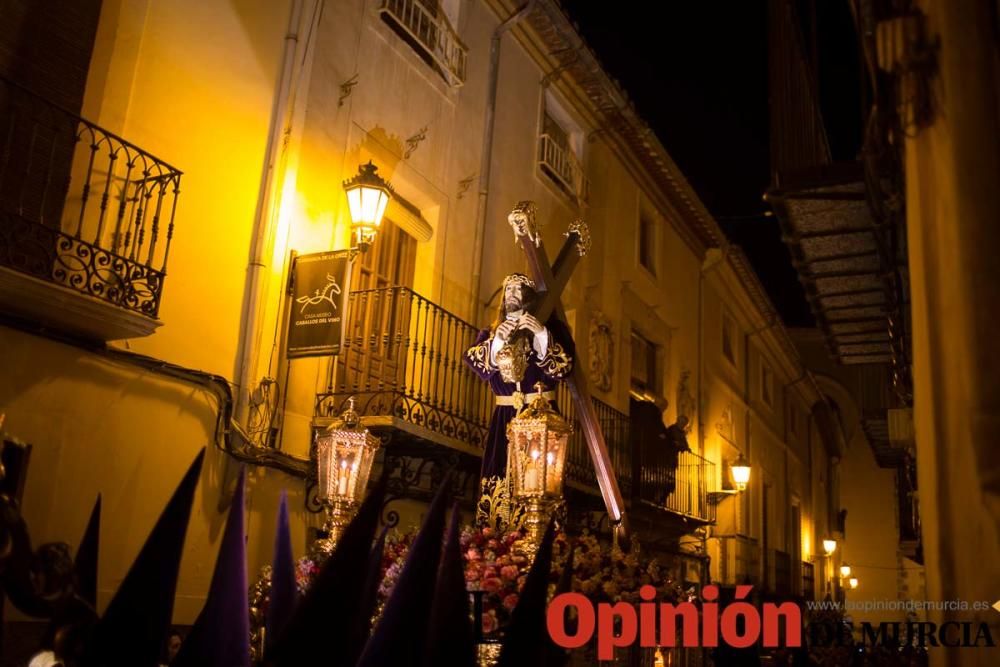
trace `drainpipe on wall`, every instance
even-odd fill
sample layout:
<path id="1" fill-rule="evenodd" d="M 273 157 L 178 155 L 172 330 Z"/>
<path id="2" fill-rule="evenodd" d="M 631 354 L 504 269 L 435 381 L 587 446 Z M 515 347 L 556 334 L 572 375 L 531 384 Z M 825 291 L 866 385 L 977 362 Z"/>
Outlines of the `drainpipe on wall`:
<path id="1" fill-rule="evenodd" d="M 237 393 L 234 418 L 239 423 L 246 423 L 250 396 L 256 368 L 256 360 L 261 338 L 260 323 L 263 312 L 262 296 L 266 293 L 268 261 L 268 252 L 277 224 L 278 194 L 280 190 L 280 178 L 277 170 L 287 123 L 290 117 L 289 100 L 292 86 L 295 57 L 299 39 L 298 32 L 303 12 L 304 0 L 293 0 L 284 45 L 280 71 L 272 111 L 251 241 L 241 325 L 236 374 Z"/>
<path id="2" fill-rule="evenodd" d="M 485 119 L 480 166 L 473 252 L 473 270 L 471 282 L 472 292 L 470 296 L 468 313 L 469 319 L 473 324 L 477 324 L 479 319 L 480 297 L 486 219 L 492 163 L 493 139 L 498 88 L 501 38 L 504 34 L 527 16 L 534 7 L 536 0 L 529 0 L 495 29 L 491 39 Z"/>
<path id="3" fill-rule="evenodd" d="M 699 434 L 698 438 L 700 455 L 705 456 L 706 427 L 705 414 L 705 392 L 703 387 L 704 367 L 704 284 L 706 274 L 716 269 L 726 254 L 726 247 L 708 250 L 699 273 L 698 296 L 698 357 L 697 380 L 697 402 Z M 714 537 L 715 525 L 707 526 L 703 539 L 704 549 L 707 555 L 707 540 Z M 719 475 L 723 475 L 721 458 L 719 464 Z M 710 569 L 706 572 L 706 582 L 710 576 Z M 705 567 L 710 568 L 710 561 Z M 716 515 L 719 510 L 716 506 Z"/>

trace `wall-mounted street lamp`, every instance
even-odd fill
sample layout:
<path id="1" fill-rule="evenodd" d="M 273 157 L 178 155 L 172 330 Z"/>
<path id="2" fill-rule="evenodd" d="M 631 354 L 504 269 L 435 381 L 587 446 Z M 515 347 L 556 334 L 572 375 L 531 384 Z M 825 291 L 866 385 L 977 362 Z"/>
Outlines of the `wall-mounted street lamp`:
<path id="1" fill-rule="evenodd" d="M 858 578 L 854 577 L 849 577 L 848 582 L 849 586 L 852 590 L 857 588 L 859 584 L 859 582 Z"/>
<path id="2" fill-rule="evenodd" d="M 351 218 L 352 241 L 355 248 L 361 252 L 367 251 L 375 239 L 388 203 L 393 193 L 390 185 L 376 173 L 378 168 L 370 161 L 366 164 L 360 166 L 358 174 L 343 183 L 349 206 Z"/>
<path id="3" fill-rule="evenodd" d="M 829 557 L 835 552 L 837 547 L 837 541 L 831 538 L 825 538 L 822 543 L 825 554 Z"/>
<path id="4" fill-rule="evenodd" d="M 732 481 L 734 488 L 711 492 L 708 495 L 709 502 L 716 504 L 725 498 L 746 490 L 751 474 L 751 467 L 749 462 L 741 453 L 737 458 L 729 467 L 732 475 Z"/>
<path id="5" fill-rule="evenodd" d="M 840 566 L 840 573 L 842 578 L 846 579 L 850 577 L 851 573 L 851 566 L 845 563 Z"/>
<path id="6" fill-rule="evenodd" d="M 751 472 L 750 464 L 741 453 L 735 462 L 731 465 L 731 469 L 734 483 L 738 492 L 745 490 L 749 481 Z"/>

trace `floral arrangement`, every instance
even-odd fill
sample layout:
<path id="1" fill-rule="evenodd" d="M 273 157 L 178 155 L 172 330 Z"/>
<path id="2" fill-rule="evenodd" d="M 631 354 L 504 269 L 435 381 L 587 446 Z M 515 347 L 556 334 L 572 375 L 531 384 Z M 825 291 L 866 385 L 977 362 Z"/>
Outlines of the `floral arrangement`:
<path id="1" fill-rule="evenodd" d="M 491 634 L 508 623 L 511 613 L 516 605 L 530 566 L 529 559 L 518 552 L 518 542 L 524 538 L 523 532 L 515 531 L 499 534 L 493 527 L 480 528 L 467 527 L 462 531 L 460 541 L 465 562 L 465 577 L 468 591 L 483 591 L 483 604 L 482 629 L 485 634 Z"/>

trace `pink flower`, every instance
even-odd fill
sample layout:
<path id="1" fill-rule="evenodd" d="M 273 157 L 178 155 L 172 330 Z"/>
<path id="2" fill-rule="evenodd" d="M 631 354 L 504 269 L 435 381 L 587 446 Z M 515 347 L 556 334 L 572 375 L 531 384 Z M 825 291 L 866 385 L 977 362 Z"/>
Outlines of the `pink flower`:
<path id="1" fill-rule="evenodd" d="M 491 611 L 483 615 L 482 620 L 482 629 L 485 634 L 490 634 L 496 630 L 498 624 L 495 612 Z"/>
<path id="2" fill-rule="evenodd" d="M 500 546 L 499 540 L 493 539 L 489 539 L 487 542 L 487 547 L 492 550 L 497 550 Z"/>
<path id="3" fill-rule="evenodd" d="M 501 567 L 500 572 L 501 577 L 507 580 L 513 580 L 517 579 L 519 572 L 517 567 L 512 565 L 509 565 Z"/>
<path id="4" fill-rule="evenodd" d="M 481 555 L 479 551 L 475 548 L 469 548 L 466 552 L 465 556 L 467 560 L 475 561 L 480 559 Z"/>
<path id="5" fill-rule="evenodd" d="M 512 593 L 503 598 L 503 606 L 508 610 L 513 610 L 516 606 L 519 598 L 517 594 Z"/>
<path id="6" fill-rule="evenodd" d="M 494 529 L 491 527 L 487 526 L 482 529 L 482 535 L 488 538 L 493 536 L 494 534 Z"/>
<path id="7" fill-rule="evenodd" d="M 490 593 L 494 593 L 498 591 L 502 587 L 502 583 L 501 579 L 494 577 L 488 577 L 483 579 L 482 584 L 483 589 Z"/>
<path id="8" fill-rule="evenodd" d="M 494 578 L 498 576 L 497 568 L 489 566 L 483 569 L 483 578 Z"/>

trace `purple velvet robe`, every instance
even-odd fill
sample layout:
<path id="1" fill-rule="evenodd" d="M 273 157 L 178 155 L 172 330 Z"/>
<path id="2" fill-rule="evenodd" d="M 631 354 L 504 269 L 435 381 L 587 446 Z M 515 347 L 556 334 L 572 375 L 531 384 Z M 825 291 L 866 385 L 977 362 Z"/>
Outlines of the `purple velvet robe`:
<path id="1" fill-rule="evenodd" d="M 526 395 L 536 393 L 535 384 L 541 382 L 547 391 L 554 390 L 558 382 L 570 375 L 575 356 L 575 347 L 568 328 L 554 316 L 546 324 L 549 334 L 549 341 L 545 357 L 540 360 L 533 348 L 529 350 L 528 363 L 524 378 L 520 384 L 522 392 Z M 506 472 L 508 443 L 506 432 L 508 424 L 515 415 L 515 407 L 496 405 L 492 414 L 484 447 L 481 474 L 482 481 L 493 477 L 506 478 Z M 517 388 L 515 384 L 504 381 L 496 367 L 491 363 L 489 354 L 493 336 L 490 328 L 479 331 L 475 344 L 465 352 L 464 361 L 480 378 L 488 382 L 494 394 L 498 396 L 512 396 Z"/>

